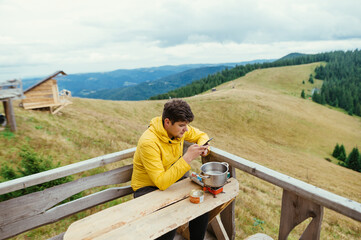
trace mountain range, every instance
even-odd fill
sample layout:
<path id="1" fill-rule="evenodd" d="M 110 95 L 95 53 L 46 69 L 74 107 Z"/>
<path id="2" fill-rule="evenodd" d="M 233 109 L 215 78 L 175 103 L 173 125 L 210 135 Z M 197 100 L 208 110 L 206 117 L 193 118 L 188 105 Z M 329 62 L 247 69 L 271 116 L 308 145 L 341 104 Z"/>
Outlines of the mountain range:
<path id="1" fill-rule="evenodd" d="M 194 81 L 215 73 L 221 71 L 226 68 L 232 68 L 238 65 L 242 65 L 275 61 L 273 60 L 256 60 L 252 61 L 230 63 L 210 64 L 187 64 L 174 66 L 168 65 L 157 67 L 130 69 L 119 69 L 114 71 L 104 72 L 85 73 L 62 75 L 56 77 L 58 84 L 59 90 L 66 89 L 71 91 L 73 96 L 77 97 L 101 99 L 116 100 L 145 100 L 152 96 L 170 91 L 179 87 L 184 86 Z M 45 78 L 47 76 L 35 78 L 26 78 L 22 80 L 24 90 Z M 66 69 L 62 70 L 66 73 Z"/>

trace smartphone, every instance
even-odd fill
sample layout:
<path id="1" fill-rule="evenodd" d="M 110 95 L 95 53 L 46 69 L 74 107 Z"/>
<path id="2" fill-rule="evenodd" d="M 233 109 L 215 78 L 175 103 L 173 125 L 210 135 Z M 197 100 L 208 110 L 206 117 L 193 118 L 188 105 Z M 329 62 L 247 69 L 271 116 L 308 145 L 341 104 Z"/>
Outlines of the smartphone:
<path id="1" fill-rule="evenodd" d="M 213 138 L 214 137 L 210 138 L 207 142 L 203 144 L 203 146 L 208 145 L 208 144 Z"/>

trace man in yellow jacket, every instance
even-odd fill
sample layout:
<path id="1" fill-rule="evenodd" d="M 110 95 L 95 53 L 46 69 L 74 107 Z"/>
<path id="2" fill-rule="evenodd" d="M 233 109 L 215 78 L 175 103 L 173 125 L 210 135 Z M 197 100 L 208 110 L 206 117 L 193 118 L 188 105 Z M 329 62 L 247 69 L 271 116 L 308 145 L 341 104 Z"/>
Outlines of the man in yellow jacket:
<path id="1" fill-rule="evenodd" d="M 138 197 L 157 189 L 164 190 L 180 179 L 191 169 L 190 164 L 195 159 L 200 156 L 206 156 L 208 153 L 208 146 L 202 146 L 209 138 L 207 134 L 199 130 L 188 125 L 195 118 L 189 105 L 184 100 L 176 99 L 167 102 L 164 106 L 162 117 L 156 117 L 151 120 L 149 128 L 142 135 L 139 140 L 133 161 L 133 171 L 131 185 L 134 191 L 134 198 Z M 208 221 L 208 214 L 205 214 L 189 222 L 190 235 L 191 239 L 203 240 Z M 158 239 L 173 239 L 177 230 L 173 230 Z M 191 145 L 183 156 L 183 148 L 185 140 L 196 144 Z"/>

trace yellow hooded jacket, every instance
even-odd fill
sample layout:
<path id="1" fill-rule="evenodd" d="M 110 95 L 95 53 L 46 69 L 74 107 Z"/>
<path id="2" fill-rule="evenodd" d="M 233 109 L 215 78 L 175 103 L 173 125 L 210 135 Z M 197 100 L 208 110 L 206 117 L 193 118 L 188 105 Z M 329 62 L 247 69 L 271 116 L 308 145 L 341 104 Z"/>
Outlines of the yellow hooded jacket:
<path id="1" fill-rule="evenodd" d="M 161 117 L 156 117 L 151 120 L 149 128 L 142 135 L 139 140 L 133 161 L 133 170 L 131 184 L 134 191 L 145 186 L 155 186 L 162 190 L 166 189 L 182 177 L 185 173 L 191 169 L 190 165 L 183 159 L 183 148 L 184 140 L 199 144 L 203 144 L 209 139 L 207 134 L 202 132 L 199 130 L 188 125 L 188 129 L 181 138 L 170 139 L 165 129 L 164 129 Z"/>

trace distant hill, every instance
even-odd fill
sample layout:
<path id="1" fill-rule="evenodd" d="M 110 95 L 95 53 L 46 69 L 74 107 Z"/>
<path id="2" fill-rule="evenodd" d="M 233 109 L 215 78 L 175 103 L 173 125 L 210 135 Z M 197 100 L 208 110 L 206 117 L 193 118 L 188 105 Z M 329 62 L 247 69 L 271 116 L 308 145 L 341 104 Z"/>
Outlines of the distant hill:
<path id="1" fill-rule="evenodd" d="M 183 86 L 182 82 L 188 85 L 190 77 L 194 81 L 197 76 L 203 76 L 214 72 L 214 67 L 226 66 L 231 68 L 237 65 L 242 65 L 263 62 L 268 62 L 274 60 L 255 60 L 251 61 L 213 64 L 187 64 L 174 66 L 168 65 L 157 67 L 130 69 L 119 69 L 114 71 L 104 72 L 71 74 L 64 76 L 60 76 L 56 78 L 58 82 L 59 90 L 63 89 L 67 89 L 71 91 L 73 96 L 79 97 L 113 99 L 139 100 L 147 98 L 139 97 L 144 94 L 142 92 L 150 92 L 154 95 L 159 94 L 162 87 L 167 86 L 167 89 L 174 89 L 168 87 L 176 86 L 178 87 Z M 47 76 L 35 78 L 26 78 L 22 80 L 24 90 L 53 73 L 51 71 Z M 194 77 L 191 77 L 186 71 L 199 68 L 199 70 L 193 72 Z M 137 90 L 132 87 L 142 83 L 145 83 Z M 154 86 L 148 83 L 159 80 Z M 111 94 L 115 98 L 108 98 L 108 94 Z M 161 81 L 165 81 L 169 84 L 161 84 Z M 183 72 L 186 72 L 182 75 L 176 75 Z M 209 71 L 204 69 L 210 67 Z M 61 70 L 67 72 L 65 68 Z M 133 98 L 131 92 L 135 94 Z M 169 83 L 172 81 L 176 81 L 173 83 Z"/>
<path id="2" fill-rule="evenodd" d="M 195 80 L 202 78 L 214 73 L 221 71 L 227 67 L 225 66 L 217 66 L 213 67 L 204 67 L 193 69 L 187 70 L 183 72 L 164 77 L 153 81 L 147 81 L 136 85 L 113 89 L 102 90 L 91 93 L 86 97 L 90 98 L 112 100 L 145 100 L 154 95 L 164 93 L 170 91 L 174 89 L 188 84 Z"/>
<path id="3" fill-rule="evenodd" d="M 167 76 L 171 75 L 194 68 L 199 67 L 199 65 L 182 65 L 180 66 L 165 66 L 148 68 L 128 69 L 123 69 L 107 72 L 85 73 L 75 74 L 71 74 L 64 76 L 57 77 L 59 89 L 67 89 L 71 91 L 73 96 L 84 97 L 95 91 L 100 90 L 124 87 L 138 84 L 145 81 L 152 81 Z M 39 78 L 23 79 L 23 84 L 24 90 L 35 83 L 46 77 Z"/>
<path id="4" fill-rule="evenodd" d="M 284 60 L 292 59 L 302 56 L 306 56 L 306 54 L 298 53 L 291 53 L 287 55 L 277 60 L 277 61 Z"/>

